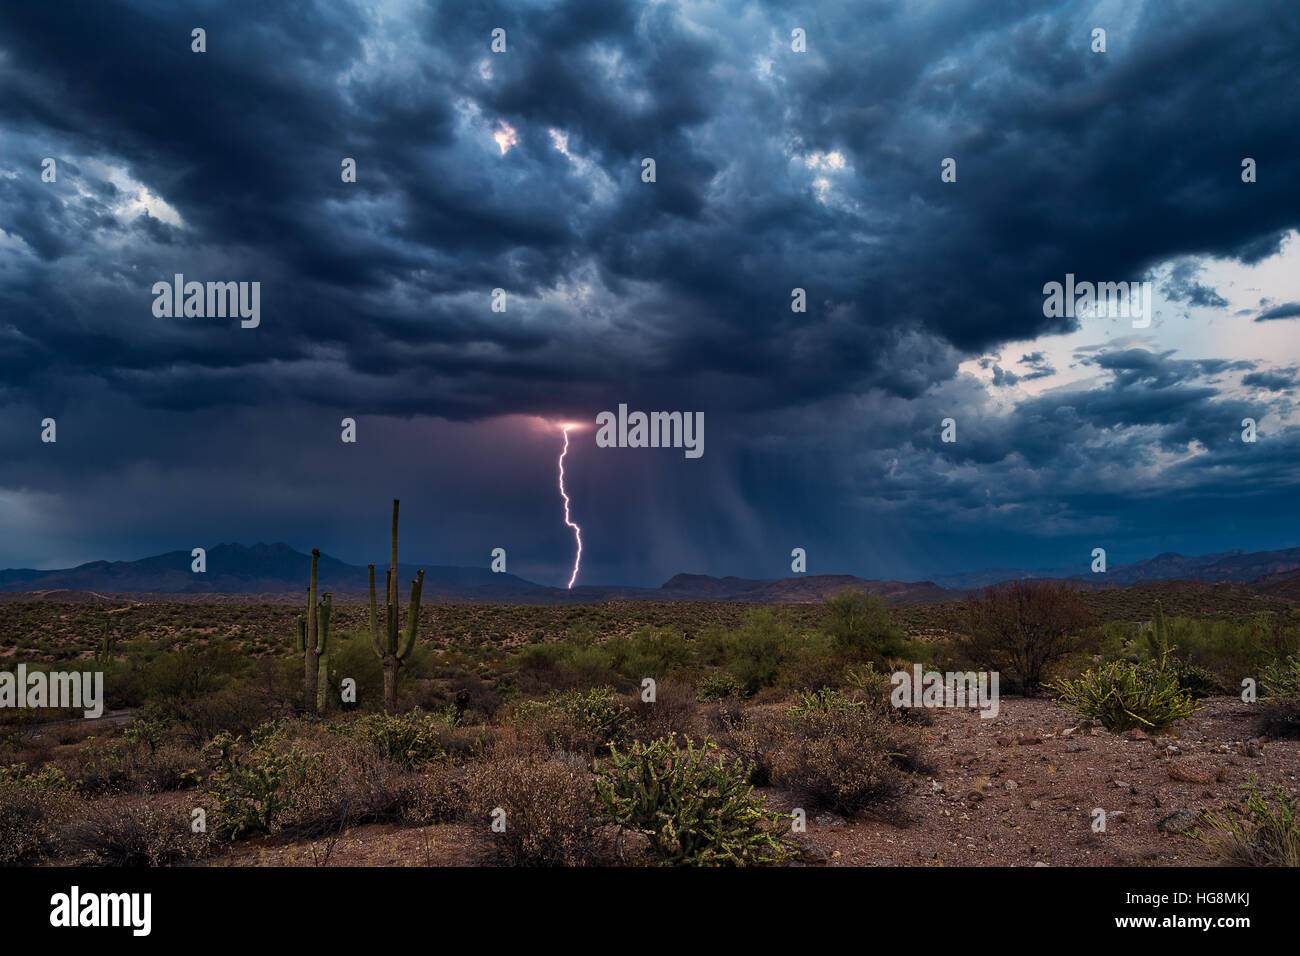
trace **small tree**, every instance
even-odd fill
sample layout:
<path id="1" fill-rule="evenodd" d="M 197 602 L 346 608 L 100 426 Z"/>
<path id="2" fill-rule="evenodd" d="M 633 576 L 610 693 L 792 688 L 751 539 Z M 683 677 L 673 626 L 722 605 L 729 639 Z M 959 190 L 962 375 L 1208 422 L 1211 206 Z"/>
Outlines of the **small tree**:
<path id="1" fill-rule="evenodd" d="M 967 600 L 965 608 L 966 637 L 960 643 L 968 658 L 978 666 L 996 670 L 1015 688 L 1029 695 L 1037 693 L 1048 666 L 1079 647 L 1080 638 L 1093 620 L 1076 587 L 1064 582 L 1020 580 L 990 587 Z"/>
<path id="2" fill-rule="evenodd" d="M 840 648 L 862 654 L 883 662 L 901 654 L 905 644 L 904 634 L 894 621 L 884 601 L 877 596 L 852 588 L 847 588 L 825 599 L 824 629 Z"/>

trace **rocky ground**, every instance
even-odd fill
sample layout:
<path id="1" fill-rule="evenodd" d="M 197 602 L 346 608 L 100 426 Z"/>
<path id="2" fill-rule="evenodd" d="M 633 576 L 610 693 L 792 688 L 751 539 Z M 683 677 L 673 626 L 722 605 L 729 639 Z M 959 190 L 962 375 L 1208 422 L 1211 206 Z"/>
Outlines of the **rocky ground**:
<path id="1" fill-rule="evenodd" d="M 1300 792 L 1300 742 L 1256 738 L 1251 708 L 1235 698 L 1214 698 L 1170 735 L 1148 736 L 1135 731 L 1121 736 L 1090 726 L 1046 700 L 1003 697 L 998 718 L 982 720 L 976 711 L 941 710 L 923 733 L 932 765 L 928 773 L 916 774 L 904 798 L 877 818 L 848 821 L 827 813 L 809 819 L 801 864 L 840 866 L 1154 866 L 1198 864 L 1208 859 L 1208 847 L 1182 830 L 1197 824 L 1197 814 L 1236 800 L 1252 773 L 1262 788 L 1279 784 L 1292 794 Z M 246 844 L 214 861 L 219 865 L 320 865 L 328 849 L 328 865 L 474 865 L 491 861 L 488 827 L 450 824 L 417 829 L 367 825 L 347 832 L 335 842 L 291 843 L 271 840 Z M 796 805 L 790 794 L 764 789 L 769 804 L 787 812 Z M 1105 831 L 1092 829 L 1097 809 L 1105 812 Z"/>

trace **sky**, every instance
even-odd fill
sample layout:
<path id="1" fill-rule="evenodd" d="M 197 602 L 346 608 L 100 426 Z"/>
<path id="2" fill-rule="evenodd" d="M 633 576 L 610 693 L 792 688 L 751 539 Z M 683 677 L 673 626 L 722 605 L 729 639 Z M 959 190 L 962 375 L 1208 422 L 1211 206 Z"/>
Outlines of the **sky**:
<path id="1" fill-rule="evenodd" d="M 1098 546 L 1113 565 L 1172 551 L 1193 554 L 1300 546 L 1300 506 L 1300 4 L 1280 2 L 622 2 L 103 2 L 73 6 L 18 2 L 0 5 L 0 567 L 53 568 L 231 542 L 283 541 L 361 564 L 386 560 L 390 499 L 402 499 L 402 561 L 486 567 L 499 546 L 512 573 L 549 585 L 568 581 L 576 547 L 556 485 L 562 422 L 573 422 L 565 482 L 584 547 L 578 583 L 657 585 L 677 572 L 788 577 L 792 548 L 805 548 L 808 571 L 910 581 L 981 568 L 1087 568 Z M 704 450 L 597 446 L 596 416 L 619 408 L 704 414 Z M 1144 328 L 1125 316 L 1046 314 L 1045 284 L 1149 281 L 1154 315 Z M 156 315 L 154 283 L 259 282 L 260 319 Z M 356 442 L 342 441 L 342 419 L 356 420 Z"/>

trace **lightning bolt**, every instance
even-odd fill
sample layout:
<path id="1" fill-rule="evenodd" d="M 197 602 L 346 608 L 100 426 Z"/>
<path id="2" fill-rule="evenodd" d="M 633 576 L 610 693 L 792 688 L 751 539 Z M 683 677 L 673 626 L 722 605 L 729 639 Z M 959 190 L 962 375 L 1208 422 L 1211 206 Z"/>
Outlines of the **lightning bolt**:
<path id="1" fill-rule="evenodd" d="M 569 446 L 569 439 L 568 432 L 574 426 L 570 424 L 561 425 L 563 431 L 564 441 L 563 449 L 558 459 L 559 489 L 564 505 L 564 520 L 566 525 L 574 530 L 577 549 L 572 574 L 567 587 L 572 588 L 578 575 L 582 549 L 581 531 L 579 525 L 571 520 L 570 509 L 570 500 L 565 489 L 564 480 L 565 475 L 564 462 Z"/>

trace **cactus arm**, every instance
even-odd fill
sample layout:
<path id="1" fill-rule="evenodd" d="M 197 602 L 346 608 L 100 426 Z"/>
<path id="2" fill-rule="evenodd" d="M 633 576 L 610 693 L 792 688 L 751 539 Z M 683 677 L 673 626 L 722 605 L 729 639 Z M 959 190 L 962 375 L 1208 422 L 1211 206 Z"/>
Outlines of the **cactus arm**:
<path id="1" fill-rule="evenodd" d="M 388 597 L 388 602 L 386 606 L 385 629 L 385 644 L 387 653 L 395 654 L 397 649 L 397 633 L 398 625 L 396 604 L 392 597 L 394 586 L 392 582 L 393 578 L 393 572 L 390 568 L 386 573 L 386 593 Z"/>
<path id="2" fill-rule="evenodd" d="M 326 655 L 330 628 L 330 618 L 332 606 L 332 594 L 326 593 L 323 597 L 318 609 L 318 616 L 319 620 L 318 627 L 318 641 L 315 651 L 318 656 Z"/>
<path id="3" fill-rule="evenodd" d="M 320 655 L 318 659 L 317 692 L 316 706 L 319 713 L 326 708 L 329 662 L 329 656 L 327 652 Z"/>
<path id="4" fill-rule="evenodd" d="M 398 522 L 399 500 L 395 498 L 393 502 L 392 521 L 390 567 L 391 574 L 388 585 L 388 603 L 396 607 L 398 603 L 397 589 L 398 585 L 397 577 L 398 557 Z"/>
<path id="5" fill-rule="evenodd" d="M 421 569 L 412 583 L 407 626 L 404 645 L 398 656 L 401 661 L 407 659 L 413 649 L 417 636 L 423 577 L 425 572 Z"/>

